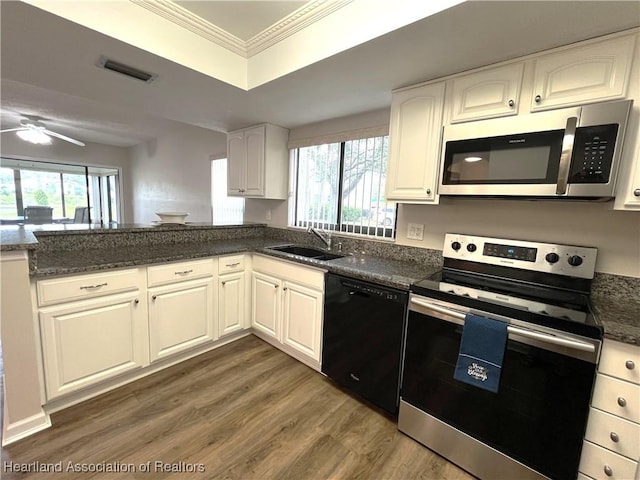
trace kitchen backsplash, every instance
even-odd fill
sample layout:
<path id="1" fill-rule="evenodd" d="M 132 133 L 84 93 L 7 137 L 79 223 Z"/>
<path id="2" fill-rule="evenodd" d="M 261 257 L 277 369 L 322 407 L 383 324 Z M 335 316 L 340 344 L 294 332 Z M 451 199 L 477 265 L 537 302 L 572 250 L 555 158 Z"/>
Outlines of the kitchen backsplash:
<path id="1" fill-rule="evenodd" d="M 389 242 L 373 240 L 350 236 L 342 236 L 338 234 L 332 234 L 333 240 L 333 250 L 338 250 L 338 243 L 342 243 L 342 251 L 346 253 L 356 253 L 388 258 L 401 261 L 410 261 L 422 264 L 438 266 L 442 265 L 442 252 L 438 250 L 399 245 Z M 288 228 L 266 227 L 265 238 L 280 240 L 284 242 L 314 246 L 324 246 L 316 237 L 303 230 L 292 229 Z"/>
<path id="2" fill-rule="evenodd" d="M 264 236 L 264 225 L 258 224 L 223 226 L 204 225 L 182 225 L 153 227 L 130 225 L 132 226 L 123 225 L 115 229 L 97 229 L 90 232 L 82 231 L 60 231 L 34 232 L 39 244 L 38 251 L 108 248 L 115 248 L 132 246 L 166 244 L 193 243 L 240 238 L 254 238 Z"/>

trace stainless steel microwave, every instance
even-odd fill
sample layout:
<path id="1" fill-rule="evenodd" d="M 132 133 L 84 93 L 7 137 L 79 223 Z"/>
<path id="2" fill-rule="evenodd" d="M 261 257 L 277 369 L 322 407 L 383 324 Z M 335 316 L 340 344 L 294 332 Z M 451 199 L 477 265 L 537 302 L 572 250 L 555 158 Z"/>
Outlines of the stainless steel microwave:
<path id="1" fill-rule="evenodd" d="M 444 131 L 439 190 L 439 195 L 509 196 L 536 198 L 610 198 L 614 196 L 615 181 L 619 166 L 625 130 L 632 100 L 587 105 L 573 108 L 445 126 Z"/>

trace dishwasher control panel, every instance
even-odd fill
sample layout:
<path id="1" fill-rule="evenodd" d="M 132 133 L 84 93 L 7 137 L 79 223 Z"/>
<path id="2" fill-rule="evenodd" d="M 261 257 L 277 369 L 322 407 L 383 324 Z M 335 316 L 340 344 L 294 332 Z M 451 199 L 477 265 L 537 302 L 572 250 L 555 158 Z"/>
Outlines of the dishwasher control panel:
<path id="1" fill-rule="evenodd" d="M 343 287 L 347 288 L 350 295 L 358 295 L 363 296 L 378 297 L 384 300 L 398 302 L 405 301 L 406 297 L 406 293 L 398 292 L 384 288 L 378 287 L 364 283 L 354 283 L 347 281 L 342 281 Z"/>

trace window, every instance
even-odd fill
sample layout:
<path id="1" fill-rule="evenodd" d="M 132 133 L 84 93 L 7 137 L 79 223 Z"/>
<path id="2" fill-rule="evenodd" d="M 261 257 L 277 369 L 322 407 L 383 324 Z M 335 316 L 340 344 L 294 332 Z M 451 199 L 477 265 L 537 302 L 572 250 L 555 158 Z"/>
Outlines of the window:
<path id="1" fill-rule="evenodd" d="M 244 198 L 230 197 L 227 194 L 227 159 L 212 160 L 212 215 L 214 224 L 235 224 L 242 223 L 244 218 Z"/>
<path id="2" fill-rule="evenodd" d="M 31 217 L 25 215 L 25 208 L 34 207 L 52 212 L 44 223 L 110 223 L 119 221 L 119 172 L 118 168 L 95 167 L 2 158 L 0 162 L 0 221 L 5 224 L 29 222 Z M 45 220 L 39 219 L 38 224 Z"/>
<path id="3" fill-rule="evenodd" d="M 388 136 L 382 136 L 350 141 L 298 148 L 292 151 L 292 163 L 294 200 L 289 224 L 300 227 L 318 227 L 328 230 L 390 238 L 395 237 L 396 207 L 394 203 L 387 202 L 384 196 L 388 153 Z"/>

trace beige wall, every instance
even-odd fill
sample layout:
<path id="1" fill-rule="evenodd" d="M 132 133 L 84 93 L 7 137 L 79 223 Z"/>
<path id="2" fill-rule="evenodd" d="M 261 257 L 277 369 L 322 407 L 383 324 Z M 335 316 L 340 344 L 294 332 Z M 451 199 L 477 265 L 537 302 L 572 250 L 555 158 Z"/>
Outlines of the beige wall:
<path id="1" fill-rule="evenodd" d="M 8 251 L 0 256 L 0 277 L 2 285 L 0 299 L 0 333 L 4 366 L 4 407 L 2 445 L 7 445 L 39 430 L 46 428 L 50 425 L 49 417 L 45 414 L 41 406 L 40 386 L 38 365 L 40 360 L 38 353 L 39 345 L 36 339 L 32 317 L 32 309 L 27 256 L 26 251 Z"/>
<path id="2" fill-rule="evenodd" d="M 397 244 L 442 250 L 445 233 L 452 232 L 590 246 L 599 248 L 596 271 L 629 276 L 640 277 L 640 212 L 612 211 L 612 203 L 531 201 L 484 199 L 442 198 L 440 205 L 401 205 L 398 215 Z M 389 110 L 379 111 L 328 121 L 291 130 L 289 137 L 289 142 L 297 142 L 308 138 L 328 136 L 343 132 L 379 126 L 382 121 L 388 122 Z M 288 201 L 246 200 L 246 220 L 265 222 L 275 226 L 287 226 Z M 408 222 L 424 224 L 424 237 L 422 241 L 408 240 L 406 237 Z M 267 222 L 266 215 L 270 209 L 272 220 Z"/>
<path id="3" fill-rule="evenodd" d="M 154 212 L 163 211 L 185 211 L 190 214 L 186 221 L 197 222 L 210 222 L 212 218 L 211 207 L 211 157 L 223 159 L 226 155 L 226 134 L 202 128 L 190 126 L 184 126 L 167 135 L 131 148 L 130 150 L 133 215 L 133 222 L 147 224 L 159 219 Z"/>
<path id="4" fill-rule="evenodd" d="M 12 134 L 3 134 L 1 139 L 0 150 L 1 155 L 7 157 L 32 160 L 49 161 L 82 165 L 112 167 L 120 168 L 122 172 L 121 181 L 121 206 L 123 218 L 123 222 L 130 222 L 132 218 L 132 185 L 130 181 L 129 156 L 127 148 L 92 143 L 88 143 L 84 148 L 67 142 L 55 140 L 51 145 L 37 145 L 26 142 Z"/>
<path id="5" fill-rule="evenodd" d="M 401 205 L 398 215 L 398 229 L 396 243 L 427 248 L 442 249 L 445 233 L 462 233 L 546 242 L 598 247 L 596 271 L 629 276 L 640 277 L 640 212 L 612 211 L 612 203 L 499 200 L 493 199 L 453 199 L 441 198 L 440 205 Z M 424 237 L 422 241 L 408 240 L 406 236 L 408 222 L 424 224 Z"/>

